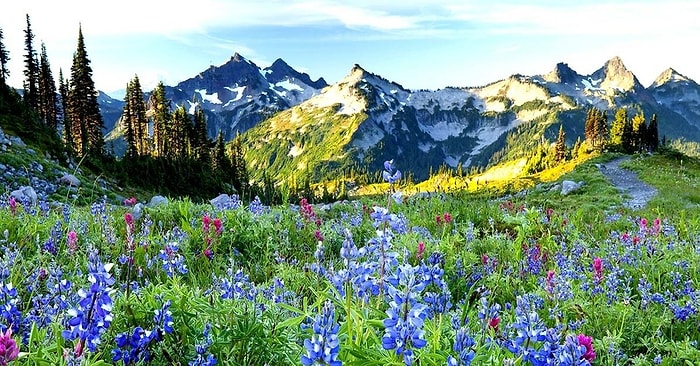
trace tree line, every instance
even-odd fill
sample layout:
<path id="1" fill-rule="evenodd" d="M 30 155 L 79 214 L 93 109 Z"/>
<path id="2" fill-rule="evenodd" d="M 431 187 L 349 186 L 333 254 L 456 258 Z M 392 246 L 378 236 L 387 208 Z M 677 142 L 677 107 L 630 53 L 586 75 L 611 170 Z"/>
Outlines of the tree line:
<path id="1" fill-rule="evenodd" d="M 162 82 L 153 90 L 148 101 L 144 100 L 144 95 L 137 75 L 127 83 L 125 104 L 120 122 L 127 146 L 126 155 L 121 159 L 114 158 L 106 148 L 103 134 L 104 124 L 97 99 L 98 95 L 92 76 L 92 70 L 85 44 L 81 25 L 78 30 L 78 39 L 69 78 L 64 78 L 63 70 L 59 70 L 58 90 L 49 61 L 46 45 L 42 42 L 39 55 L 35 48 L 30 16 L 26 15 L 23 92 L 21 96 L 8 86 L 10 55 L 4 44 L 3 32 L 0 27 L 0 116 L 12 132 L 29 141 L 45 138 L 52 141 L 51 153 L 60 158 L 82 160 L 85 166 L 117 178 L 124 184 L 134 184 L 161 194 L 203 196 L 236 190 L 241 196 L 251 196 L 256 193 L 248 185 L 248 174 L 239 137 L 228 145 L 220 132 L 215 140 L 209 139 L 205 113 L 197 108 L 192 116 L 181 106 L 173 109 L 166 95 Z"/>

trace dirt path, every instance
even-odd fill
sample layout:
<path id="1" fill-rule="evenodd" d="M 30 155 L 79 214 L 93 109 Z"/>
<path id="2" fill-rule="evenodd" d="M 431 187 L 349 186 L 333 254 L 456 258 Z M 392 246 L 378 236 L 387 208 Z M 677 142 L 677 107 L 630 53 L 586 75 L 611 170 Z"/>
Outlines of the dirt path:
<path id="1" fill-rule="evenodd" d="M 657 192 L 655 188 L 650 186 L 639 179 L 636 173 L 630 170 L 624 169 L 619 166 L 622 162 L 630 160 L 630 156 L 625 156 L 615 159 L 604 164 L 599 164 L 599 169 L 606 178 L 624 194 L 630 195 L 630 199 L 624 202 L 623 205 L 628 208 L 637 209 L 645 207 L 648 202 L 655 196 Z"/>

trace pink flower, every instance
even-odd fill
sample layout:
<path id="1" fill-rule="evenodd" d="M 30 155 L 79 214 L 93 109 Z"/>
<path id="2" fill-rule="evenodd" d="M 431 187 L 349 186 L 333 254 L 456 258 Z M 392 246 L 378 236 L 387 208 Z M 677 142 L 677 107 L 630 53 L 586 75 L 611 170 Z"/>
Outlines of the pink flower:
<path id="1" fill-rule="evenodd" d="M 205 232 L 209 232 L 211 221 L 210 217 L 206 215 L 202 217 L 202 230 Z"/>
<path id="2" fill-rule="evenodd" d="M 213 257 L 213 253 L 211 249 L 208 248 L 203 251 L 203 254 L 207 259 L 212 260 Z"/>
<path id="3" fill-rule="evenodd" d="M 68 240 L 67 243 L 68 246 L 71 251 L 75 251 L 77 248 L 77 235 L 75 231 L 72 230 L 68 232 L 67 237 Z"/>
<path id="4" fill-rule="evenodd" d="M 318 230 L 315 230 L 314 235 L 316 239 L 316 240 L 320 242 L 324 240 L 322 233 Z"/>
<path id="5" fill-rule="evenodd" d="M 215 233 L 219 236 L 222 232 L 223 231 L 222 222 L 220 218 L 214 218 L 212 222 L 215 229 Z"/>
<path id="6" fill-rule="evenodd" d="M 602 264 L 602 260 L 600 257 L 596 257 L 593 261 L 594 276 L 598 281 L 602 279 L 602 272 L 603 268 Z"/>
<path id="7" fill-rule="evenodd" d="M 418 248 L 416 254 L 416 258 L 418 259 L 422 258 L 423 255 L 425 250 L 425 243 L 421 241 L 421 242 L 418 243 Z"/>
<path id="8" fill-rule="evenodd" d="M 135 197 L 131 197 L 131 198 L 126 199 L 123 201 L 124 205 L 128 206 L 132 206 L 136 204 L 136 199 Z"/>
<path id="9" fill-rule="evenodd" d="M 130 212 L 126 212 L 128 213 L 125 213 L 124 217 L 127 227 L 127 233 L 129 234 L 133 233 L 133 228 L 134 230 L 133 224 L 134 218 L 133 220 L 133 216 Z"/>
<path id="10" fill-rule="evenodd" d="M 482 254 L 481 259 L 482 264 L 485 265 L 488 263 L 489 258 L 486 254 Z"/>
<path id="11" fill-rule="evenodd" d="M 9 200 L 9 204 L 10 210 L 13 216 L 16 212 L 17 206 L 17 203 L 14 197 L 10 197 Z"/>
<path id="12" fill-rule="evenodd" d="M 586 348 L 586 352 L 584 354 L 581 358 L 591 362 L 596 358 L 596 354 L 593 348 L 592 343 L 592 337 L 584 335 L 585 334 L 579 334 L 578 337 L 579 345 L 581 345 L 585 347 Z"/>
<path id="13" fill-rule="evenodd" d="M 640 223 L 640 230 L 642 231 L 646 231 L 648 222 L 646 218 L 641 218 Z"/>
<path id="14" fill-rule="evenodd" d="M 444 213 L 443 216 L 444 222 L 448 224 L 451 223 L 453 218 L 452 217 L 449 213 Z"/>
<path id="15" fill-rule="evenodd" d="M 555 271 L 553 270 L 549 270 L 547 271 L 546 280 L 546 289 L 550 294 L 553 293 L 554 281 Z"/>
<path id="16" fill-rule="evenodd" d="M 654 235 L 658 235 L 660 233 L 661 227 L 661 222 L 659 218 L 655 218 L 653 223 L 653 227 L 652 231 Z"/>
<path id="17" fill-rule="evenodd" d="M 7 365 L 11 361 L 16 360 L 19 354 L 19 349 L 16 342 L 12 337 L 12 330 L 9 326 L 5 333 L 0 333 L 0 365 Z"/>

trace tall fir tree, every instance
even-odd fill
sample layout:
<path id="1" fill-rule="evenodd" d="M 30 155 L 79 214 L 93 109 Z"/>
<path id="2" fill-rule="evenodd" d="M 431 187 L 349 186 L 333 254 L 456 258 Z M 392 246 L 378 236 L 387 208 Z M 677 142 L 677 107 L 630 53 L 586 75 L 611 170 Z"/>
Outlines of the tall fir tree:
<path id="1" fill-rule="evenodd" d="M 9 52 L 6 48 L 4 41 L 4 37 L 3 32 L 1 27 L 0 30 L 0 88 L 6 86 L 7 79 L 8 79 L 10 74 L 9 70 L 8 65 L 10 59 Z"/>
<path id="2" fill-rule="evenodd" d="M 621 139 L 621 146 L 622 150 L 626 153 L 630 153 L 634 152 L 634 136 L 632 124 L 631 119 L 627 118 L 623 127 Z"/>
<path id="3" fill-rule="evenodd" d="M 192 123 L 189 115 L 183 106 L 179 106 L 173 113 L 172 122 L 172 127 L 169 131 L 169 135 L 167 138 L 170 145 L 169 149 L 171 158 L 184 158 L 188 156 L 188 148 L 189 132 Z"/>
<path id="4" fill-rule="evenodd" d="M 594 108 L 588 108 L 587 114 L 584 125 L 584 136 L 586 141 L 592 146 L 594 145 L 595 135 L 595 114 L 597 110 Z"/>
<path id="5" fill-rule="evenodd" d="M 219 131 L 216 138 L 213 151 L 212 158 L 212 166 L 213 170 L 220 173 L 224 175 L 228 175 L 230 171 L 230 167 L 226 155 L 226 150 L 225 142 L 223 136 L 223 132 Z"/>
<path id="6" fill-rule="evenodd" d="M 235 187 L 241 195 L 248 191 L 249 180 L 249 176 L 245 159 L 241 136 L 237 134 L 230 146 L 230 164 L 232 171 L 234 188 Z"/>
<path id="7" fill-rule="evenodd" d="M 127 84 L 127 93 L 125 97 L 125 109 L 128 104 L 127 123 L 130 127 L 133 134 L 133 141 L 136 155 L 143 156 L 150 154 L 150 145 L 148 133 L 148 120 L 146 116 L 146 109 L 143 92 L 137 75 Z"/>
<path id="8" fill-rule="evenodd" d="M 139 155 L 136 137 L 134 130 L 131 108 L 131 103 L 128 102 L 131 98 L 132 90 L 131 92 L 132 83 L 128 82 L 126 87 L 125 100 L 124 106 L 122 111 L 121 120 L 122 127 L 124 131 L 124 138 L 127 145 L 126 150 L 126 156 L 133 159 Z"/>
<path id="9" fill-rule="evenodd" d="M 566 159 L 567 151 L 565 140 L 565 133 L 563 129 L 563 125 L 560 125 L 560 129 L 559 129 L 557 141 L 555 145 L 555 162 L 561 162 Z"/>
<path id="10" fill-rule="evenodd" d="M 68 96 L 70 87 L 69 85 L 69 81 L 64 79 L 62 69 L 59 69 L 59 93 L 61 101 L 62 116 L 61 121 L 62 119 L 63 128 L 62 135 L 63 141 L 66 147 L 71 154 L 76 150 L 73 144 L 74 140 L 72 136 L 72 129 L 70 117 L 68 111 Z"/>
<path id="11" fill-rule="evenodd" d="M 637 152 L 643 152 L 647 150 L 646 144 L 646 140 L 647 130 L 646 121 L 643 112 L 639 112 L 631 119 L 632 129 L 632 140 L 633 150 Z"/>
<path id="12" fill-rule="evenodd" d="M 659 143 L 658 127 L 658 123 L 656 114 L 653 114 L 650 120 L 646 135 L 646 143 L 649 151 L 654 152 L 658 149 Z"/>
<path id="13" fill-rule="evenodd" d="M 100 156 L 104 156 L 104 140 L 102 135 L 103 123 L 97 100 L 97 93 L 92 76 L 92 71 L 85 46 L 82 30 L 82 25 L 79 29 L 77 50 L 74 54 L 71 70 L 71 81 L 68 98 L 68 114 L 71 121 L 72 129 L 71 133 L 76 155 L 81 156 L 90 153 Z"/>
<path id="14" fill-rule="evenodd" d="M 45 44 L 42 41 L 41 48 L 38 83 L 39 101 L 39 113 L 43 122 L 54 130 L 57 130 L 58 124 L 57 95 L 56 86 L 51 69 L 46 50 Z"/>
<path id="15" fill-rule="evenodd" d="M 595 145 L 598 150 L 601 151 L 605 149 L 607 144 L 608 136 L 608 124 L 607 111 L 601 111 L 599 110 L 596 116 L 595 124 L 594 128 L 595 138 L 596 144 Z"/>
<path id="16" fill-rule="evenodd" d="M 196 108 L 194 115 L 194 124 L 192 140 L 194 158 L 205 164 L 208 164 L 210 160 L 210 144 L 207 132 L 207 128 L 206 115 L 201 108 Z"/>
<path id="17" fill-rule="evenodd" d="M 153 112 L 152 116 L 153 124 L 153 134 L 154 156 L 169 156 L 169 147 L 170 145 L 167 138 L 170 134 L 172 116 L 171 103 L 166 99 L 164 83 L 161 80 L 151 94 L 149 102 L 150 104 L 150 108 Z"/>
<path id="18" fill-rule="evenodd" d="M 31 28 L 31 22 L 28 13 L 26 16 L 27 27 L 25 30 L 25 56 L 24 61 L 25 65 L 24 74 L 25 78 L 24 85 L 24 100 L 29 107 L 36 110 L 39 106 L 38 85 L 38 78 L 39 70 L 36 51 L 33 45 L 34 35 Z"/>

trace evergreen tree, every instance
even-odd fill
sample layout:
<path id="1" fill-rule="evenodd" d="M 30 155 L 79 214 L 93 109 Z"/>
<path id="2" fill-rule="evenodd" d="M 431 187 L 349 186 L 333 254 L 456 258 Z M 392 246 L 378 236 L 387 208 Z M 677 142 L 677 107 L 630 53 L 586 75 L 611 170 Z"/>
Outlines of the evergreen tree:
<path id="1" fill-rule="evenodd" d="M 596 144 L 595 145 L 599 151 L 603 151 L 606 147 L 606 142 L 608 138 L 607 111 L 598 111 L 595 121 L 595 128 L 594 126 Z"/>
<path id="2" fill-rule="evenodd" d="M 210 160 L 210 145 L 207 131 L 206 116 L 200 108 L 196 108 L 194 116 L 194 126 L 192 142 L 195 158 L 203 163 L 207 164 Z"/>
<path id="3" fill-rule="evenodd" d="M 183 106 L 179 106 L 173 113 L 172 122 L 172 127 L 169 131 L 169 135 L 167 138 L 170 145 L 170 156 L 173 158 L 180 158 L 187 157 L 188 153 L 188 135 L 191 124 L 192 124 L 189 115 Z"/>
<path id="4" fill-rule="evenodd" d="M 581 136 L 579 136 L 574 144 L 572 148 L 572 159 L 577 159 L 579 156 L 582 143 L 580 137 Z"/>
<path id="5" fill-rule="evenodd" d="M 656 114 L 653 114 L 650 121 L 649 125 L 647 129 L 646 138 L 646 144 L 649 151 L 654 152 L 658 149 L 659 144 L 658 129 L 658 125 L 657 118 Z"/>
<path id="6" fill-rule="evenodd" d="M 643 152 L 647 150 L 646 143 L 646 138 L 647 132 L 646 121 L 643 112 L 640 112 L 632 118 L 631 122 L 632 126 L 632 140 L 633 150 L 637 152 Z"/>
<path id="7" fill-rule="evenodd" d="M 565 133 L 563 130 L 563 125 L 560 125 L 560 129 L 559 129 L 557 141 L 555 145 L 555 157 L 554 157 L 556 162 L 561 162 L 565 160 L 567 152 L 565 141 Z"/>
<path id="8" fill-rule="evenodd" d="M 626 119 L 623 128 L 621 139 L 621 145 L 623 152 L 630 153 L 634 152 L 634 135 L 633 130 L 632 123 L 630 119 Z"/>
<path id="9" fill-rule="evenodd" d="M 0 89 L 7 85 L 6 82 L 9 77 L 8 61 L 10 60 L 9 53 L 7 50 L 3 41 L 4 38 L 2 28 L 0 28 Z"/>
<path id="10" fill-rule="evenodd" d="M 48 59 L 45 45 L 42 41 L 41 47 L 41 51 L 38 82 L 39 100 L 39 113 L 42 120 L 45 124 L 55 130 L 57 130 L 58 120 L 56 84 L 55 83 Z"/>
<path id="11" fill-rule="evenodd" d="M 622 149 L 623 136 L 625 125 L 629 124 L 629 120 L 627 114 L 627 108 L 621 108 L 616 111 L 615 117 L 610 128 L 610 139 L 609 137 L 610 146 L 615 149 Z M 630 130 L 630 139 L 631 137 L 631 128 Z"/>
<path id="12" fill-rule="evenodd" d="M 38 109 L 38 78 L 39 70 L 36 52 L 33 46 L 34 35 L 31 29 L 31 24 L 29 15 L 27 13 L 26 17 L 27 27 L 25 31 L 25 49 L 26 53 L 24 58 L 25 64 L 24 77 L 25 75 L 24 95 L 24 99 L 28 106 L 33 109 Z"/>
<path id="13" fill-rule="evenodd" d="M 229 166 L 227 163 L 225 148 L 225 142 L 223 138 L 223 132 L 219 131 L 215 142 L 214 149 L 212 157 L 212 166 L 213 170 L 222 174 L 223 175 L 229 174 Z"/>
<path id="14" fill-rule="evenodd" d="M 127 84 L 127 92 L 125 98 L 125 110 L 127 110 L 126 119 L 127 125 L 131 130 L 131 137 L 135 155 L 144 156 L 149 154 L 148 127 L 148 121 L 146 115 L 146 108 L 143 94 L 138 76 L 136 76 Z"/>
<path id="15" fill-rule="evenodd" d="M 246 163 L 240 134 L 238 134 L 231 144 L 230 157 L 234 180 L 233 181 L 234 187 L 241 193 L 248 191 L 249 177 L 247 170 L 247 165 Z"/>
<path id="16" fill-rule="evenodd" d="M 71 81 L 68 96 L 68 114 L 71 121 L 71 135 L 76 154 L 81 157 L 89 152 L 95 153 L 99 156 L 104 155 L 104 140 L 102 135 L 103 123 L 97 100 L 97 93 L 92 76 L 92 71 L 85 47 L 81 26 L 79 28 L 77 51 L 74 54 L 71 70 Z"/>
<path id="17" fill-rule="evenodd" d="M 126 85 L 125 101 L 120 121 L 123 126 L 124 130 L 124 138 L 126 142 L 127 146 L 126 151 L 126 156 L 130 158 L 134 158 L 139 155 L 138 148 L 136 139 L 136 135 L 134 131 L 133 121 L 132 117 L 131 104 L 129 101 L 131 99 L 132 89 L 132 83 L 130 82 Z"/>
<path id="18" fill-rule="evenodd" d="M 63 73 L 61 69 L 59 69 L 59 91 L 61 102 L 62 115 L 63 131 L 62 135 L 64 144 L 71 154 L 74 152 L 74 148 L 73 144 L 74 140 L 72 136 L 72 130 L 71 121 L 69 117 L 68 110 L 68 96 L 70 87 L 68 81 L 64 80 Z"/>
<path id="19" fill-rule="evenodd" d="M 169 156 L 169 145 L 167 138 L 170 134 L 172 115 L 170 103 L 166 98 L 164 85 L 161 80 L 153 91 L 150 98 L 150 106 L 153 111 L 153 142 L 155 151 L 154 155 L 159 156 Z"/>

